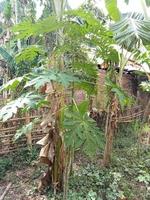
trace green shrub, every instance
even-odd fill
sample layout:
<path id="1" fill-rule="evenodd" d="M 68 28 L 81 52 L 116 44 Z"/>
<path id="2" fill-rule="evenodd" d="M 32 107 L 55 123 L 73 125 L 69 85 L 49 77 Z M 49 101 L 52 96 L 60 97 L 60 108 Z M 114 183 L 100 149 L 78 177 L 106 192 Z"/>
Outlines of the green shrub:
<path id="1" fill-rule="evenodd" d="M 11 168 L 13 164 L 13 159 L 8 157 L 3 157 L 1 158 L 0 159 L 0 179 L 2 179 L 5 175 L 8 170 L 11 169 Z"/>

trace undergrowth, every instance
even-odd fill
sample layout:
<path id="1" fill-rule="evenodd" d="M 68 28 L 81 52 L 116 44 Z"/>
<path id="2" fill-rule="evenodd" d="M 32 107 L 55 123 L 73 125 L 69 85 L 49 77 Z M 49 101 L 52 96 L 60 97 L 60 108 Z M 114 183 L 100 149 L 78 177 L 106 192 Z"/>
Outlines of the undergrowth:
<path id="1" fill-rule="evenodd" d="M 69 183 L 68 200 L 134 200 L 150 200 L 150 148 L 146 148 L 138 144 L 138 136 L 140 128 L 138 122 L 125 125 L 120 125 L 118 128 L 118 132 L 115 137 L 113 153 L 111 165 L 109 168 L 103 168 L 100 164 L 100 162 L 93 158 L 92 162 L 83 155 L 76 155 L 75 166 L 73 173 L 70 177 Z M 39 150 L 35 148 L 31 152 L 27 149 L 19 151 L 16 153 L 10 155 L 4 156 L 0 159 L 0 178 L 4 178 L 4 175 L 9 171 L 20 168 L 25 167 L 31 164 L 33 160 L 37 159 Z M 50 189 L 45 192 L 49 200 L 55 199 L 56 200 L 62 200 L 62 193 L 57 194 L 55 198 L 54 197 L 53 191 Z M 34 173 L 32 178 L 39 177 L 40 172 L 38 167 Z"/>
<path id="2" fill-rule="evenodd" d="M 5 178 L 5 176 L 7 172 L 7 171 L 11 171 L 13 169 L 22 169 L 22 168 L 30 165 L 33 160 L 37 159 L 38 153 L 38 148 L 35 148 L 35 147 L 31 150 L 30 150 L 27 148 L 25 148 L 14 153 L 6 155 L 0 157 L 0 180 Z"/>
<path id="3" fill-rule="evenodd" d="M 112 161 L 110 168 L 104 168 L 99 165 L 89 161 L 81 164 L 70 178 L 69 190 L 68 195 L 68 200 L 131 200 L 150 200 L 150 149 L 143 147 L 139 147 L 138 142 L 138 136 L 140 128 L 140 122 L 135 122 L 135 123 L 119 125 L 118 132 L 115 139 L 114 144 L 113 154 Z M 49 191 L 48 195 L 50 199 L 54 198 L 52 191 Z M 60 194 L 55 197 L 55 199 L 62 200 L 62 194 Z"/>

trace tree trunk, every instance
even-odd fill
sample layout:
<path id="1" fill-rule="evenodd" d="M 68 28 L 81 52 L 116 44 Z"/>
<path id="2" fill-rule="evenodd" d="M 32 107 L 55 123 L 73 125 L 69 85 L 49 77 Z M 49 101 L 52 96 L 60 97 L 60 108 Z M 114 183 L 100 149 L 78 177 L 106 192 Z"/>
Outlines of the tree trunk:
<path id="1" fill-rule="evenodd" d="M 30 151 L 32 148 L 32 133 L 30 132 L 29 131 L 26 135 L 27 140 L 27 144 Z M 25 116 L 26 118 L 25 122 L 26 120 L 26 124 L 29 124 L 30 122 L 30 116 L 29 112 L 26 112 Z"/>
<path id="2" fill-rule="evenodd" d="M 19 9 L 18 0 L 14 0 L 15 12 L 15 23 L 18 24 L 19 22 Z M 21 51 L 21 42 L 19 38 L 17 41 L 17 46 L 19 51 Z"/>
<path id="3" fill-rule="evenodd" d="M 105 147 L 103 161 L 103 166 L 108 167 L 110 163 L 111 159 L 112 150 L 113 146 L 113 140 L 115 132 L 117 127 L 117 123 L 118 111 L 119 110 L 118 107 L 118 102 L 115 96 L 112 99 L 111 105 L 110 106 L 108 110 L 107 118 L 106 122 L 105 131 L 106 142 Z"/>
<path id="4" fill-rule="evenodd" d="M 106 136 L 106 141 L 104 153 L 103 164 L 105 167 L 108 167 L 110 163 L 111 159 L 111 155 L 112 151 L 113 143 L 114 131 L 115 133 L 114 122 L 110 120 L 113 120 L 110 118 L 108 123 L 108 127 L 105 129 L 107 129 Z"/>

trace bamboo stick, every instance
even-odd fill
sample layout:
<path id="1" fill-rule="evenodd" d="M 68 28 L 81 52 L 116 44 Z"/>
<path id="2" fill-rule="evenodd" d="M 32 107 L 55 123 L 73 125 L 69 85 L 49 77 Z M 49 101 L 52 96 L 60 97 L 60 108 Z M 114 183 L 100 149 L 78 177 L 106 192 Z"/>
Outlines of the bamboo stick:
<path id="1" fill-rule="evenodd" d="M 9 183 L 3 193 L 0 198 L 0 200 L 3 200 L 6 195 L 8 192 L 12 184 L 13 183 Z"/>

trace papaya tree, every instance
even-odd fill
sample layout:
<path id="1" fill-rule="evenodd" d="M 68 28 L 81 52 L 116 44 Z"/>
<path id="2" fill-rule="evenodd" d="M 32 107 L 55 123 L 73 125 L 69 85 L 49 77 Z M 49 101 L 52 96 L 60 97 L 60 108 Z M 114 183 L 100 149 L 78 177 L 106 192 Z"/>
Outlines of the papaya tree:
<path id="1" fill-rule="evenodd" d="M 25 40 L 31 37 L 35 38 L 35 41 L 40 40 L 39 45 L 30 45 L 26 48 L 22 49 L 20 53 L 15 57 L 18 63 L 23 60 L 34 60 L 40 54 L 41 58 L 40 67 L 34 67 L 30 73 L 12 80 L 0 89 L 4 90 L 8 89 L 16 90 L 20 84 L 23 88 L 16 94 L 16 99 L 9 103 L 1 109 L 0 118 L 6 121 L 20 110 L 24 110 L 36 109 L 46 104 L 48 110 L 41 123 L 41 127 L 46 131 L 46 135 L 42 140 L 38 142 L 42 147 L 40 154 L 40 162 L 44 163 L 48 165 L 48 171 L 41 181 L 40 188 L 46 187 L 47 185 L 51 185 L 55 192 L 60 189 L 64 189 L 64 199 L 66 198 L 69 173 L 73 158 L 74 152 L 76 149 L 80 148 L 88 155 L 92 156 L 98 151 L 101 140 L 101 132 L 97 126 L 95 121 L 89 117 L 88 113 L 89 107 L 89 100 L 91 95 L 96 93 L 96 85 L 98 68 L 94 62 L 89 59 L 87 52 L 94 47 L 103 59 L 109 59 L 111 51 L 115 51 L 111 45 L 115 43 L 112 38 L 112 34 L 102 22 L 97 19 L 90 13 L 81 9 L 72 11 L 64 12 L 61 10 L 65 4 L 59 1 L 57 5 L 55 0 L 55 4 L 56 14 L 35 22 L 27 20 L 17 25 L 12 29 L 18 40 Z M 50 52 L 45 49 L 45 35 L 51 32 L 55 32 L 56 36 L 56 41 L 55 48 Z M 33 121 L 26 127 L 17 132 L 17 139 L 27 131 L 31 131 Z M 79 102 L 75 95 L 77 90 L 83 90 L 85 101 Z M 57 9 L 56 6 L 61 6 Z M 46 53 L 40 53 L 41 51 Z"/>

